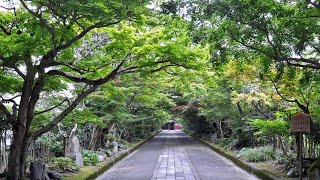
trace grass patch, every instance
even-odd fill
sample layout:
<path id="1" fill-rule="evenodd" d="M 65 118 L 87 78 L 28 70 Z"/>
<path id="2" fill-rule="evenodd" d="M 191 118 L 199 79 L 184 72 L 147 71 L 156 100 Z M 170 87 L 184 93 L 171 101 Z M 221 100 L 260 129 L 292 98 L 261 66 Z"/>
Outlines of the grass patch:
<path id="1" fill-rule="evenodd" d="M 88 177 L 93 174 L 96 173 L 95 168 L 91 166 L 85 166 L 81 168 L 80 168 L 78 172 L 76 173 L 69 174 L 65 175 L 63 175 L 63 179 L 66 180 L 76 180 L 74 179 L 81 180 L 86 180 L 87 178 Z"/>

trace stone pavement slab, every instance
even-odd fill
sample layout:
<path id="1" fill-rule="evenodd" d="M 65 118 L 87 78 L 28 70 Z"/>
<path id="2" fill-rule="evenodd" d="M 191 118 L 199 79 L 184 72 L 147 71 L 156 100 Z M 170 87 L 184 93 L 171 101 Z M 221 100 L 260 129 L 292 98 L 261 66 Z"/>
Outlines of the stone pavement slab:
<path id="1" fill-rule="evenodd" d="M 168 131 L 166 146 L 159 158 L 158 163 L 154 171 L 153 175 L 151 179 L 157 180 L 165 178 L 167 180 L 175 180 L 176 178 L 181 179 L 193 179 L 198 180 L 200 179 L 195 169 L 192 165 L 191 161 L 190 161 L 188 156 L 185 152 L 183 148 L 179 146 L 178 137 L 177 139 L 176 132 L 174 131 Z"/>

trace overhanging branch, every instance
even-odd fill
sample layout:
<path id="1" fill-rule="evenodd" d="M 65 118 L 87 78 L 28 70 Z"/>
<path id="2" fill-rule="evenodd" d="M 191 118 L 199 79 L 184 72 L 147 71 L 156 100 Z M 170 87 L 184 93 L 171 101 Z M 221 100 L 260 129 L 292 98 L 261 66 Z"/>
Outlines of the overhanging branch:
<path id="1" fill-rule="evenodd" d="M 307 104 L 307 106 L 306 106 L 300 103 L 296 98 L 292 100 L 290 100 L 286 98 L 279 92 L 278 88 L 274 82 L 271 78 L 270 76 L 269 78 L 275 88 L 278 95 L 285 101 L 289 102 L 296 103 L 298 107 L 302 110 L 304 111 L 302 112 L 309 114 L 310 112 Z"/>
<path id="2" fill-rule="evenodd" d="M 17 105 L 17 103 L 13 100 L 16 98 L 22 95 L 20 94 L 18 94 L 10 98 L 6 99 L 1 96 L 0 97 L 2 100 L 2 102 L 10 102 Z"/>
<path id="3" fill-rule="evenodd" d="M 141 66 L 135 65 L 133 66 L 121 69 L 117 72 L 120 74 L 125 74 L 129 73 L 136 72 L 136 70 L 140 68 L 140 69 L 143 68 L 151 66 L 149 65 L 145 65 Z M 170 62 L 170 60 L 163 60 L 155 62 L 154 61 L 154 65 L 162 64 Z"/>
<path id="4" fill-rule="evenodd" d="M 103 84 L 107 82 L 116 76 L 119 72 L 118 73 L 119 69 L 123 66 L 123 64 L 131 58 L 127 58 L 131 55 L 130 54 L 129 52 L 124 59 L 119 63 L 115 69 L 103 78 L 101 78 L 97 80 L 93 80 L 83 77 L 77 77 L 62 71 L 58 70 L 51 70 L 46 73 L 46 74 L 50 76 L 54 76 L 56 75 L 64 77 L 74 82 L 81 83 L 85 83 L 91 85 L 99 85 Z"/>
<path id="5" fill-rule="evenodd" d="M 49 25 L 46 20 L 42 18 L 41 14 L 39 14 L 33 11 L 29 8 L 28 7 L 23 0 L 20 0 L 21 3 L 26 10 L 31 14 L 40 20 L 41 24 L 46 28 L 51 35 L 51 40 L 53 45 L 53 49 L 56 49 L 57 44 L 56 41 L 56 34 L 54 28 Z"/>
<path id="6" fill-rule="evenodd" d="M 10 8 L 8 7 L 0 6 L 0 8 L 2 8 L 6 10 L 14 10 L 15 8 L 14 7 Z"/>
<path id="7" fill-rule="evenodd" d="M 50 111 L 60 106 L 65 102 L 67 101 L 67 98 L 63 100 L 63 101 L 56 105 L 52 107 L 42 111 L 36 112 L 33 114 L 37 115 L 45 113 Z"/>
<path id="8" fill-rule="evenodd" d="M 3 101 L 0 101 L 0 112 L 5 115 L 8 120 L 9 120 L 13 117 L 12 116 L 10 112 L 7 108 L 8 107 L 4 107 L 6 106 L 1 102 Z"/>
<path id="9" fill-rule="evenodd" d="M 290 66 L 300 67 L 307 68 L 316 69 L 320 69 L 320 64 L 318 60 L 309 59 L 303 58 L 283 57 L 278 57 L 281 52 L 277 50 L 276 46 L 272 43 L 271 39 L 268 37 L 268 33 L 266 33 L 268 43 L 270 44 L 272 48 L 275 53 L 274 55 L 271 55 L 268 53 L 259 48 L 258 48 L 253 45 L 246 44 L 245 42 L 241 41 L 238 39 L 230 32 L 231 39 L 245 47 L 261 53 L 270 58 L 276 61 L 281 61 L 285 62 Z"/>
<path id="10" fill-rule="evenodd" d="M 32 137 L 35 138 L 36 138 L 45 133 L 49 131 L 58 123 L 63 120 L 63 118 L 67 116 L 73 109 L 75 109 L 78 104 L 88 95 L 94 91 L 95 91 L 98 86 L 99 85 L 95 85 L 93 86 L 92 86 L 88 89 L 87 90 L 83 90 L 71 104 L 55 118 L 48 124 L 45 126 L 32 133 Z"/>
<path id="11" fill-rule="evenodd" d="M 287 62 L 289 66 L 301 67 L 305 67 L 315 69 L 320 69 L 320 63 L 316 60 L 301 58 L 283 58 L 279 59 L 282 61 L 286 61 Z M 300 64 L 302 63 L 307 63 L 305 64 Z M 294 62 L 296 63 L 293 63 Z"/>
<path id="12" fill-rule="evenodd" d="M 10 31 L 7 30 L 4 26 L 0 25 L 0 29 L 8 36 L 11 35 Z"/>
<path id="13" fill-rule="evenodd" d="M 18 67 L 14 65 L 13 68 L 19 76 L 23 78 L 24 79 L 26 79 L 26 75 L 23 73 L 22 72 Z"/>
<path id="14" fill-rule="evenodd" d="M 275 83 L 270 76 L 269 78 L 273 85 L 277 93 L 284 101 L 291 102 L 295 102 L 295 98 L 294 100 L 290 100 L 286 98 L 280 93 L 278 88 Z"/>
<path id="15" fill-rule="evenodd" d="M 248 48 L 259 52 L 265 55 L 270 58 L 275 59 L 274 56 L 269 55 L 268 53 L 258 48 L 253 46 L 254 45 L 249 45 L 244 42 L 241 41 L 236 38 L 235 37 L 232 32 L 229 32 L 231 36 L 231 39 L 240 44 Z"/>
<path id="16" fill-rule="evenodd" d="M 96 28 L 104 27 L 113 25 L 118 23 L 121 21 L 115 21 L 109 23 L 99 22 L 86 28 L 82 32 L 75 36 L 64 44 L 60 45 L 46 53 L 41 60 L 40 66 L 45 67 L 52 66 L 52 60 L 56 57 L 57 53 L 71 46 L 71 45 L 79 40 L 84 37 L 87 33 Z"/>

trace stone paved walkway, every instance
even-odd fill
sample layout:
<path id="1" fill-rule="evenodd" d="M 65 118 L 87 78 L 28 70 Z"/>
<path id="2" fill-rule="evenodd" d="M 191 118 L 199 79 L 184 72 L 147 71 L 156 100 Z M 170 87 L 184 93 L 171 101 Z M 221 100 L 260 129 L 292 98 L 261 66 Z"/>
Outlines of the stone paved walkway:
<path id="1" fill-rule="evenodd" d="M 160 180 L 164 179 L 169 180 L 198 180 L 200 179 L 188 156 L 182 147 L 177 145 L 177 141 L 178 139 L 175 132 L 174 131 L 168 132 L 168 133 L 166 146 L 159 158 L 158 163 L 151 179 L 154 180 Z"/>
<path id="2" fill-rule="evenodd" d="M 162 131 L 161 133 L 124 159 L 102 175 L 96 179 L 99 180 L 257 180 L 257 178 L 238 167 L 230 161 L 216 153 L 206 146 L 202 144 L 180 131 Z"/>

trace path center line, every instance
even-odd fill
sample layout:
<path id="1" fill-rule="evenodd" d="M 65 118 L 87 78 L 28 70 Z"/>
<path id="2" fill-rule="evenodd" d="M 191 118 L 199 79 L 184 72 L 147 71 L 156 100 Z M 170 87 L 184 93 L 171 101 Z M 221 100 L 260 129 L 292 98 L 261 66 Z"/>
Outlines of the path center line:
<path id="1" fill-rule="evenodd" d="M 151 180 L 200 180 L 200 179 L 188 156 L 183 147 L 178 145 L 178 140 L 179 140 L 175 133 L 175 131 L 167 131 L 167 138 L 166 145 L 162 153 L 159 157 L 157 165 L 155 169 L 151 178 Z"/>

